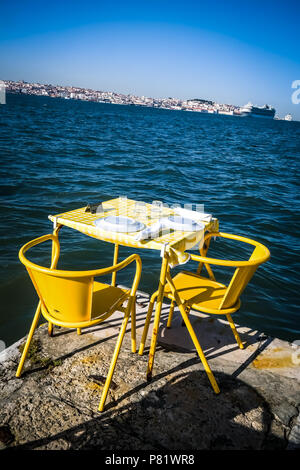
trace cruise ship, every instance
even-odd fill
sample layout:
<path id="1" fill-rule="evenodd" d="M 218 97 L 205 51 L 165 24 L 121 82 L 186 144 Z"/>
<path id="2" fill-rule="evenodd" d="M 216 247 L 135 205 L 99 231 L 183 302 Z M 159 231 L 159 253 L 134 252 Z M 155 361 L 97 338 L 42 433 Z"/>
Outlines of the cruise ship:
<path id="1" fill-rule="evenodd" d="M 242 116 L 255 117 L 261 117 L 266 118 L 273 119 L 275 115 L 276 110 L 268 105 L 261 106 L 257 106 L 251 105 L 253 104 L 249 102 L 249 103 L 240 109 L 240 115 Z"/>

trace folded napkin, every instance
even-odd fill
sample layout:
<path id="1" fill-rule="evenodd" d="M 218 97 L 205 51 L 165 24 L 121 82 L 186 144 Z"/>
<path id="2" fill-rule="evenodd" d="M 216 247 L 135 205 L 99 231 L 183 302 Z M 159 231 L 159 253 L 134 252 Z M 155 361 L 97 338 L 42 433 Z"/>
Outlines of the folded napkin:
<path id="1" fill-rule="evenodd" d="M 205 221 L 210 222 L 212 218 L 212 214 L 204 213 L 187 209 L 182 208 L 178 207 L 180 208 L 174 208 L 174 212 L 179 215 L 180 215 L 184 218 L 186 218 L 194 220 L 195 222 L 200 221 Z"/>
<path id="2" fill-rule="evenodd" d="M 160 219 L 159 221 L 139 232 L 137 234 L 134 239 L 138 241 L 147 239 L 156 238 L 159 234 L 159 233 L 165 226 L 164 219 Z"/>
<path id="3" fill-rule="evenodd" d="M 162 218 L 152 225 L 137 233 L 134 240 L 142 240 L 156 238 L 159 234 L 161 230 L 166 229 L 170 229 L 179 230 L 181 229 L 177 227 L 172 225 L 172 221 L 169 220 L 169 218 Z M 200 222 L 200 220 L 206 220 L 202 218 L 205 216 L 207 217 L 211 215 L 208 214 L 202 214 L 192 211 L 187 210 L 186 214 L 179 214 L 182 218 L 182 223 L 184 223 L 184 218 L 188 223 L 189 228 L 185 230 L 192 231 L 197 229 L 197 222 Z M 194 216 L 194 214 L 200 215 L 201 219 L 198 216 L 198 221 Z M 190 219 L 187 220 L 188 214 Z M 188 213 L 192 213 L 193 215 L 190 215 Z"/>

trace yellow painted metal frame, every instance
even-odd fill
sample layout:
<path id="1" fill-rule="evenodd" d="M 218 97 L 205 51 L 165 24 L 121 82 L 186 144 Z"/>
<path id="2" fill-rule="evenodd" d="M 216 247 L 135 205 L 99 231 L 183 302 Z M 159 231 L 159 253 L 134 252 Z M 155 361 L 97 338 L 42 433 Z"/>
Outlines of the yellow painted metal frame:
<path id="1" fill-rule="evenodd" d="M 200 273 L 204 264 L 211 280 L 215 282 L 215 277 L 210 265 L 215 265 L 231 267 L 236 269 L 231 281 L 227 288 L 223 299 L 218 309 L 205 308 L 203 312 L 214 314 L 225 314 L 238 344 L 241 349 L 244 347 L 231 317 L 231 314 L 237 311 L 240 307 L 241 303 L 239 297 L 257 268 L 261 264 L 268 260 L 270 256 L 269 249 L 260 243 L 245 237 L 219 232 L 210 232 L 205 235 L 203 247 L 199 250 L 202 256 L 191 254 L 191 260 L 199 262 L 197 272 L 200 281 Z M 170 328 L 173 315 L 175 301 L 177 305 L 207 374 L 215 393 L 219 393 L 219 388 L 207 361 L 188 317 L 188 313 L 191 308 L 202 311 L 201 305 L 187 302 L 181 299 L 173 280 L 170 274 L 168 264 L 168 257 L 165 253 L 161 271 L 159 288 L 151 297 L 140 345 L 139 354 L 143 354 L 144 349 L 155 301 L 156 301 L 156 306 L 150 350 L 147 374 L 147 378 L 151 380 L 161 311 L 162 302 L 164 296 L 168 297 L 171 301 L 170 310 L 167 325 Z M 221 237 L 240 241 L 254 246 L 255 247 L 248 261 L 235 261 L 210 258 L 206 256 L 209 246 L 212 237 Z M 166 282 L 169 290 L 165 293 L 165 286 Z M 228 299 L 227 306 L 224 302 Z M 214 283 L 219 287 L 220 283 Z"/>
<path id="2" fill-rule="evenodd" d="M 19 251 L 19 259 L 25 265 L 40 299 L 34 317 L 20 361 L 16 374 L 17 378 L 21 376 L 23 367 L 33 335 L 42 314 L 48 322 L 48 332 L 52 335 L 53 325 L 57 325 L 72 328 L 76 328 L 79 335 L 81 332 L 81 328 L 95 325 L 100 323 L 111 315 L 117 310 L 124 312 L 124 316 L 113 355 L 108 373 L 102 393 L 98 411 L 103 411 L 107 395 L 116 364 L 126 329 L 129 317 L 131 316 L 131 336 L 132 352 L 136 352 L 136 329 L 135 311 L 136 293 L 140 279 L 142 267 L 141 259 L 138 254 L 133 254 L 121 262 L 117 263 L 118 250 L 115 247 L 114 261 L 114 265 L 109 267 L 94 270 L 78 271 L 57 270 L 56 268 L 60 252 L 60 246 L 58 238 L 58 232 L 62 226 L 58 225 L 52 234 L 44 235 L 25 244 Z M 39 285 L 39 280 L 43 276 L 49 279 L 55 278 L 60 281 L 59 289 L 62 291 L 65 283 L 76 281 L 74 289 L 77 290 L 81 288 L 83 293 L 87 295 L 88 303 L 91 309 L 93 294 L 92 289 L 89 285 L 94 284 L 94 277 L 112 273 L 112 286 L 101 284 L 101 286 L 105 286 L 106 291 L 110 289 L 115 292 L 116 273 L 133 262 L 136 262 L 136 270 L 132 285 L 130 290 L 123 290 L 123 294 L 116 300 L 112 298 L 107 312 L 97 318 L 83 321 L 68 321 L 58 320 L 48 309 L 43 295 Z M 26 258 L 25 253 L 31 248 L 39 244 L 52 239 L 52 258 L 50 268 L 40 266 L 30 261 Z M 70 297 L 68 304 L 69 313 L 78 306 L 73 303 Z M 127 306 L 123 307 L 124 301 L 127 301 Z M 122 289 L 118 289 L 122 294 Z"/>

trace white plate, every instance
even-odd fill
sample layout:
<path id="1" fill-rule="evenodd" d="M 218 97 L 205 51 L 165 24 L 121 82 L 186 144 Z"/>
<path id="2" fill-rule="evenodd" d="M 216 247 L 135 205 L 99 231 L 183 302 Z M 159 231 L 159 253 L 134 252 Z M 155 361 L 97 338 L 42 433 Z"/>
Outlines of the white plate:
<path id="1" fill-rule="evenodd" d="M 121 232 L 125 233 L 136 232 L 141 230 L 146 226 L 140 222 L 125 216 L 109 216 L 107 217 L 98 219 L 94 222 L 97 227 L 104 230 L 116 232 Z"/>
<path id="2" fill-rule="evenodd" d="M 194 221 L 194 220 L 186 218 L 184 218 L 181 216 L 171 216 L 165 219 L 164 220 L 164 224 L 165 226 L 174 230 L 187 231 L 197 231 L 202 230 L 206 227 L 203 223 Z"/>

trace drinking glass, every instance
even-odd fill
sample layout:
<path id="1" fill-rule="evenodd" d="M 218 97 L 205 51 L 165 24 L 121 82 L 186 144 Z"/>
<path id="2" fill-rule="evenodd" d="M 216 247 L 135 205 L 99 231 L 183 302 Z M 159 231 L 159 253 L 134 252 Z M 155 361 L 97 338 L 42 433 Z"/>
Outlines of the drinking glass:
<path id="1" fill-rule="evenodd" d="M 154 200 L 152 203 L 151 208 L 151 216 L 154 217 L 158 217 L 162 214 L 163 208 L 163 202 L 158 200 Z"/>
<path id="2" fill-rule="evenodd" d="M 119 203 L 122 204 L 126 204 L 127 202 L 127 196 L 122 195 L 117 199 L 119 199 Z"/>
<path id="3" fill-rule="evenodd" d="M 145 202 L 141 201 L 137 201 L 135 204 L 135 208 L 134 210 L 136 215 L 139 215 L 137 216 L 144 214 L 146 210 L 146 206 Z"/>
<path id="4" fill-rule="evenodd" d="M 119 213 L 120 215 L 124 215 L 126 216 L 128 211 L 127 208 L 128 210 L 127 196 L 121 195 L 120 195 L 118 199 L 119 199 Z"/>

